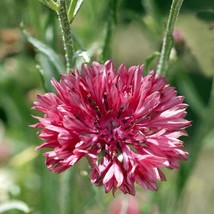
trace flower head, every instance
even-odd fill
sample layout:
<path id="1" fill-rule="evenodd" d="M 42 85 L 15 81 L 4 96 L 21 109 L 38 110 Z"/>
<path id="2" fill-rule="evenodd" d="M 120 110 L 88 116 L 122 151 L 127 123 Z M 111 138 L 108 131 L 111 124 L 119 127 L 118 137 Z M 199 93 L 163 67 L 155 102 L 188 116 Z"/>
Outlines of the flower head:
<path id="1" fill-rule="evenodd" d="M 36 149 L 47 148 L 52 149 L 45 153 L 46 159 L 46 164 L 50 171 L 59 173 L 67 169 L 79 161 L 82 157 L 86 157 L 91 167 L 90 177 L 92 183 L 104 186 L 106 192 L 113 191 L 120 189 L 123 193 L 135 194 L 135 183 L 138 183 L 146 189 L 157 190 L 157 181 L 165 180 L 165 176 L 160 170 L 160 168 L 179 168 L 178 160 L 185 160 L 188 153 L 182 150 L 183 142 L 177 138 L 183 135 L 186 135 L 185 128 L 189 126 L 190 122 L 184 119 L 187 105 L 183 103 L 184 97 L 177 95 L 175 89 L 169 85 L 164 77 L 159 76 L 153 71 L 146 76 L 142 76 L 143 66 L 134 66 L 127 69 L 125 65 L 121 65 L 116 72 L 112 62 L 108 61 L 103 65 L 93 61 L 91 66 L 83 65 L 81 74 L 77 69 L 72 73 L 62 75 L 60 82 L 52 79 L 52 83 L 56 90 L 56 93 L 47 93 L 42 95 L 38 95 L 38 101 L 34 103 L 34 108 L 40 112 L 44 113 L 44 117 L 35 117 L 39 122 L 33 126 L 40 129 L 39 136 L 45 142 Z"/>

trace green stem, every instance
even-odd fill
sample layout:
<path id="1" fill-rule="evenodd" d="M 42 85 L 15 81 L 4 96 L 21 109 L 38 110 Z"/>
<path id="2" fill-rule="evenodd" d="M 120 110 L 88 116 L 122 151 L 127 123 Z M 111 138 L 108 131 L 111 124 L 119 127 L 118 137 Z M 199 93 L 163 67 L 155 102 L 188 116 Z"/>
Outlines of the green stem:
<path id="1" fill-rule="evenodd" d="M 72 174 L 72 170 L 74 169 L 70 169 L 65 172 L 64 172 L 60 175 L 59 182 L 59 202 L 60 212 L 61 214 L 65 214 L 69 213 L 69 205 L 70 200 L 69 196 L 70 190 L 70 179 Z"/>
<path id="2" fill-rule="evenodd" d="M 104 62 L 109 58 L 111 54 L 111 50 L 110 45 L 112 37 L 112 33 L 113 27 L 112 18 L 110 17 L 108 21 L 106 29 L 106 33 L 104 41 L 104 44 L 102 52 L 102 61 Z"/>
<path id="3" fill-rule="evenodd" d="M 110 45 L 112 38 L 112 33 L 115 25 L 117 21 L 117 11 L 119 3 L 120 0 L 109 0 L 109 14 L 110 12 L 108 19 L 106 30 L 106 36 L 105 34 L 104 44 L 102 52 L 102 59 L 100 59 L 104 62 L 111 57 L 111 50 Z"/>
<path id="4" fill-rule="evenodd" d="M 72 69 L 74 58 L 74 54 L 73 45 L 71 28 L 69 22 L 67 14 L 66 3 L 66 1 L 64 0 L 59 0 L 60 9 L 57 12 L 61 29 L 62 33 L 62 35 L 64 46 L 65 53 L 66 65 L 67 72 L 68 72 Z"/>
<path id="5" fill-rule="evenodd" d="M 184 0 L 173 0 L 171 7 L 169 16 L 168 20 L 165 34 L 161 51 L 161 53 L 157 69 L 157 73 L 159 74 L 166 75 L 167 70 L 169 62 L 170 53 L 173 45 L 174 40 L 173 39 L 173 32 L 176 21 L 180 11 L 180 9 Z"/>

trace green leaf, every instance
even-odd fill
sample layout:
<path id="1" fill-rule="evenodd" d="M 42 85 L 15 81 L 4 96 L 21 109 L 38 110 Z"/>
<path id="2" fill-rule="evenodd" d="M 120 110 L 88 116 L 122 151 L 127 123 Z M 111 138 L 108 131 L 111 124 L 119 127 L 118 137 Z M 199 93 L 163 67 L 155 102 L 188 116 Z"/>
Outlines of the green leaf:
<path id="1" fill-rule="evenodd" d="M 156 58 L 156 57 L 161 55 L 160 54 L 159 52 L 155 52 L 153 53 L 145 59 L 144 69 L 145 70 L 143 71 L 147 73 L 150 69 L 150 67 L 152 63 Z"/>
<path id="2" fill-rule="evenodd" d="M 8 201 L 1 204 L 0 205 L 0 213 L 3 213 L 10 210 L 19 210 L 25 213 L 29 213 L 30 211 L 30 210 L 27 204 L 21 201 L 15 200 L 11 201 Z"/>
<path id="3" fill-rule="evenodd" d="M 42 80 L 45 91 L 49 92 L 54 91 L 54 89 L 52 85 L 50 80 L 53 78 L 58 79 L 59 79 L 59 75 L 56 74 L 56 70 L 53 66 L 48 57 L 43 54 L 39 53 L 38 55 L 37 53 L 36 59 L 38 63 L 37 67 L 41 75 Z"/>
<path id="4" fill-rule="evenodd" d="M 42 53 L 47 56 L 56 69 L 58 73 L 58 76 L 61 73 L 65 73 L 65 68 L 59 56 L 55 51 L 45 44 L 33 37 L 24 30 L 22 26 L 22 32 L 24 36 L 30 44 L 31 43 L 38 51 L 38 52 Z M 55 76 L 54 74 L 53 76 Z"/>
<path id="5" fill-rule="evenodd" d="M 46 5 L 51 9 L 55 11 L 57 11 L 61 8 L 60 7 L 57 3 L 52 0 L 39 0 Z"/>
<path id="6" fill-rule="evenodd" d="M 77 14 L 80 8 L 81 7 L 84 0 L 72 0 L 69 7 L 68 12 L 68 18 L 70 23 L 72 23 L 73 20 Z"/>
<path id="7" fill-rule="evenodd" d="M 112 52 L 111 47 L 112 37 L 115 25 L 117 22 L 117 11 L 119 3 L 119 0 L 109 0 L 109 7 L 108 5 L 107 11 L 109 14 L 107 20 L 106 30 L 103 47 L 102 49 L 101 60 L 103 62 L 112 57 Z"/>

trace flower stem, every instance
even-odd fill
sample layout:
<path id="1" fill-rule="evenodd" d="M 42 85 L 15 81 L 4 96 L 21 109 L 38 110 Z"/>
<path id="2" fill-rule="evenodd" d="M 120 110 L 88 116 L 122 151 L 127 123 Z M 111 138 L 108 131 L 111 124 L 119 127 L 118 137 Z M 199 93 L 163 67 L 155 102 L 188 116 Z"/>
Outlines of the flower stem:
<path id="1" fill-rule="evenodd" d="M 112 38 L 112 34 L 115 26 L 117 22 L 117 11 L 119 3 L 120 0 L 109 0 L 109 15 L 107 23 L 105 39 L 104 38 L 104 43 L 102 53 L 101 60 L 104 62 L 111 57 L 111 48 L 110 46 Z"/>
<path id="2" fill-rule="evenodd" d="M 74 55 L 73 45 L 71 28 L 69 22 L 67 14 L 66 3 L 66 1 L 64 0 L 59 0 L 60 9 L 57 12 L 61 29 L 62 33 L 62 36 L 64 45 L 66 64 L 66 69 L 68 73 L 72 68 L 74 59 L 73 55 Z"/>
<path id="3" fill-rule="evenodd" d="M 60 212 L 61 214 L 65 214 L 68 213 L 69 207 L 68 208 L 69 202 L 69 193 L 70 187 L 69 183 L 72 171 L 72 169 L 69 170 L 65 172 L 60 175 L 59 184 L 59 202 Z"/>
<path id="4" fill-rule="evenodd" d="M 110 45 L 112 36 L 113 27 L 112 18 L 109 18 L 107 25 L 106 32 L 105 41 L 104 39 L 104 44 L 102 52 L 102 59 L 100 59 L 104 62 L 110 57 L 111 53 Z"/>
<path id="5" fill-rule="evenodd" d="M 157 73 L 159 74 L 166 75 L 169 62 L 169 58 L 170 54 L 173 44 L 174 40 L 173 39 L 173 32 L 176 21 L 180 11 L 180 9 L 184 0 L 173 0 L 171 7 L 169 16 L 166 29 L 165 35 L 163 41 L 162 50 L 161 48 L 161 53 L 157 69 Z"/>

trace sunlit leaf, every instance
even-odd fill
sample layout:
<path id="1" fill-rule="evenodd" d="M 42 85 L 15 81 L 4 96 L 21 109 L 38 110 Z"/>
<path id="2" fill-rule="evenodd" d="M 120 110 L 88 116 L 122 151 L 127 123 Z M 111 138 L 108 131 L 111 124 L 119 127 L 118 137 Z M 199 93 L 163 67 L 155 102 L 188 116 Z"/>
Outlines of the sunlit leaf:
<path id="1" fill-rule="evenodd" d="M 77 14 L 80 8 L 81 7 L 84 0 L 72 0 L 69 7 L 68 12 L 68 16 L 70 23 L 72 22 L 74 18 Z"/>
<path id="2" fill-rule="evenodd" d="M 48 6 L 49 8 L 55 11 L 59 10 L 59 8 L 60 8 L 58 4 L 52 0 L 38 0 Z"/>
<path id="3" fill-rule="evenodd" d="M 23 165 L 27 164 L 31 161 L 36 157 L 37 153 L 35 153 L 35 149 L 34 146 L 31 146 L 29 147 L 23 151 L 22 151 L 19 153 L 15 155 L 11 158 L 10 163 L 13 167 L 23 167 Z"/>

